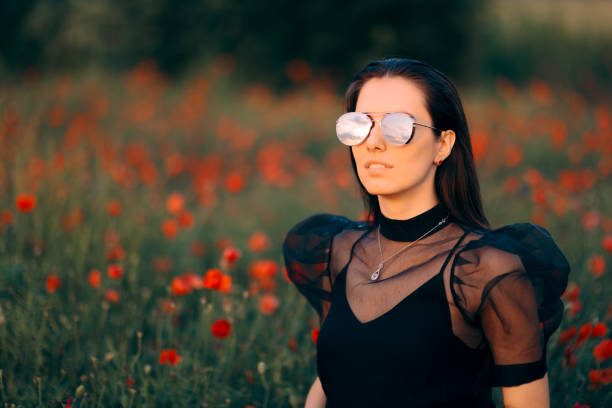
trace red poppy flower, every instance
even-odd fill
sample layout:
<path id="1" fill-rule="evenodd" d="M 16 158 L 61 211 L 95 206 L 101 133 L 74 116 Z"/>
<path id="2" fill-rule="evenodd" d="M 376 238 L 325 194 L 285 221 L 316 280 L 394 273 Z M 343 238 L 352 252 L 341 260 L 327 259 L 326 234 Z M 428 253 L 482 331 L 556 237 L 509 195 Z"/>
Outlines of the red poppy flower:
<path id="1" fill-rule="evenodd" d="M 588 322 L 581 327 L 579 331 L 578 336 L 575 342 L 575 347 L 577 347 L 583 343 L 588 338 L 592 328 L 592 326 L 591 322 Z"/>
<path id="2" fill-rule="evenodd" d="M 167 219 L 163 221 L 162 226 L 162 231 L 163 233 L 168 239 L 173 240 L 177 235 L 179 230 L 179 226 L 177 221 L 173 219 Z"/>
<path id="3" fill-rule="evenodd" d="M 204 277 L 203 286 L 208 289 L 213 289 L 215 290 L 220 288 L 222 276 L 223 274 L 220 269 L 214 268 L 210 268 L 212 269 L 208 269 Z"/>
<path id="4" fill-rule="evenodd" d="M 95 288 L 99 288 L 101 283 L 101 276 L 102 276 L 100 271 L 96 269 L 92 269 L 89 273 L 88 278 L 89 285 Z"/>
<path id="5" fill-rule="evenodd" d="M 237 172 L 230 172 L 226 178 L 225 182 L 225 186 L 228 191 L 232 193 L 236 193 L 243 189 L 244 185 L 244 180 L 241 174 Z"/>
<path id="6" fill-rule="evenodd" d="M 521 162 L 523 158 L 523 152 L 522 148 L 518 145 L 508 145 L 505 151 L 505 164 L 508 168 L 512 168 L 518 166 Z"/>
<path id="7" fill-rule="evenodd" d="M 59 277 L 56 275 L 49 275 L 46 280 L 46 289 L 48 293 L 53 293 L 61 286 L 61 282 Z"/>
<path id="8" fill-rule="evenodd" d="M 114 279 L 118 279 L 122 277 L 123 273 L 122 266 L 119 264 L 112 264 L 114 265 L 109 265 L 107 271 L 109 278 Z"/>
<path id="9" fill-rule="evenodd" d="M 250 237 L 248 241 L 248 246 L 251 251 L 256 252 L 263 252 L 269 249 L 271 243 L 268 237 L 265 233 L 260 231 L 255 231 Z"/>
<path id="10" fill-rule="evenodd" d="M 222 255 L 222 259 L 230 266 L 241 257 L 241 251 L 233 247 L 228 247 L 226 248 L 225 248 Z"/>
<path id="11" fill-rule="evenodd" d="M 319 328 L 316 328 L 311 330 L 311 336 L 314 344 L 316 345 L 318 338 L 318 337 L 320 330 Z"/>
<path id="12" fill-rule="evenodd" d="M 193 225 L 193 218 L 192 214 L 188 211 L 182 211 L 179 215 L 178 221 L 181 227 L 186 228 L 191 228 Z"/>
<path id="13" fill-rule="evenodd" d="M 159 359 L 159 363 L 163 365 L 175 365 L 181 362 L 182 361 L 182 357 L 177 353 L 176 349 L 163 349 L 160 353 Z"/>
<path id="14" fill-rule="evenodd" d="M 570 317 L 573 317 L 581 311 L 583 306 L 581 301 L 579 300 L 575 300 L 577 301 L 570 302 Z"/>
<path id="15" fill-rule="evenodd" d="M 12 224 L 13 220 L 13 217 L 10 211 L 8 210 L 4 210 L 1 215 L 0 218 L 0 223 L 4 225 L 8 225 Z"/>
<path id="16" fill-rule="evenodd" d="M 249 369 L 245 369 L 244 372 L 247 382 L 249 382 L 249 384 L 253 384 L 255 381 L 253 374 L 253 371 Z M 245 408 L 247 408 L 246 405 Z"/>
<path id="17" fill-rule="evenodd" d="M 176 308 L 176 304 L 173 300 L 169 299 L 162 301 L 162 307 L 164 311 L 168 313 L 172 313 Z"/>
<path id="18" fill-rule="evenodd" d="M 119 295 L 117 291 L 113 289 L 109 289 L 105 290 L 104 295 L 105 300 L 111 303 L 117 303 L 120 299 Z"/>
<path id="19" fill-rule="evenodd" d="M 111 200 L 108 205 L 107 210 L 110 216 L 114 217 L 118 217 L 121 213 L 122 211 L 122 207 L 120 202 L 116 200 Z"/>
<path id="20" fill-rule="evenodd" d="M 593 328 L 590 334 L 590 337 L 593 338 L 598 337 L 602 337 L 606 334 L 607 330 L 607 329 L 604 323 L 600 322 L 598 322 Z"/>
<path id="21" fill-rule="evenodd" d="M 219 291 L 227 294 L 231 293 L 232 283 L 232 279 L 229 275 L 225 274 L 223 274 L 221 278 L 221 282 L 219 287 L 218 289 Z"/>
<path id="22" fill-rule="evenodd" d="M 191 293 L 192 289 L 190 285 L 188 280 L 187 280 L 182 276 L 174 277 L 171 282 L 171 291 L 174 296 L 180 296 L 185 295 Z"/>
<path id="23" fill-rule="evenodd" d="M 588 268 L 591 272 L 596 278 L 601 277 L 604 273 L 606 265 L 604 257 L 600 254 L 595 254 L 589 258 L 588 263 Z"/>
<path id="24" fill-rule="evenodd" d="M 31 212 L 35 208 L 37 201 L 34 195 L 30 194 L 21 194 L 17 196 L 15 203 L 17 209 L 21 212 Z"/>
<path id="25" fill-rule="evenodd" d="M 576 283 L 572 282 L 570 282 L 562 295 L 562 298 L 570 301 L 574 301 L 577 300 L 580 293 L 580 288 Z"/>
<path id="26" fill-rule="evenodd" d="M 563 351 L 563 355 L 562 366 L 565 369 L 572 368 L 570 367 L 575 367 L 577 364 L 577 359 L 574 353 L 575 349 L 574 347 L 567 345 Z"/>
<path id="27" fill-rule="evenodd" d="M 606 235 L 602 240 L 602 248 L 606 251 L 610 253 L 612 253 L 612 235 Z"/>
<path id="28" fill-rule="evenodd" d="M 584 213 L 583 212 L 581 219 L 582 224 L 584 229 L 587 230 L 591 230 L 596 227 L 599 224 L 600 220 L 600 216 L 598 212 L 596 211 L 588 211 Z"/>
<path id="29" fill-rule="evenodd" d="M 218 320 L 214 322 L 211 326 L 211 331 L 213 335 L 219 338 L 225 338 L 230 334 L 231 328 L 231 324 L 228 320 L 224 319 L 218 319 Z"/>
<path id="30" fill-rule="evenodd" d="M 118 246 L 117 246 L 113 248 L 107 253 L 107 260 L 110 261 L 116 261 L 124 258 L 125 256 L 125 251 L 122 247 Z"/>
<path id="31" fill-rule="evenodd" d="M 577 333 L 577 329 L 576 326 L 572 326 L 560 333 L 560 334 L 558 338 L 558 343 L 561 344 L 568 344 L 574 337 Z"/>
<path id="32" fill-rule="evenodd" d="M 612 383 L 612 368 L 605 368 L 607 369 L 593 370 L 589 370 L 589 378 L 591 382 L 589 386 L 589 390 L 591 390 Z"/>
<path id="33" fill-rule="evenodd" d="M 249 269 L 249 276 L 250 276 L 258 280 L 274 277 L 278 273 L 279 267 L 276 261 L 265 259 L 257 260 L 252 262 Z"/>
<path id="34" fill-rule="evenodd" d="M 182 194 L 178 193 L 173 193 L 168 196 L 166 201 L 166 205 L 167 211 L 171 214 L 178 214 L 183 210 L 184 206 L 184 198 Z"/>
<path id="35" fill-rule="evenodd" d="M 596 362 L 602 362 L 608 359 L 612 358 L 612 340 L 608 339 L 604 339 L 594 348 L 593 353 Z"/>
<path id="36" fill-rule="evenodd" d="M 273 294 L 269 293 L 262 296 L 259 303 L 259 308 L 261 312 L 267 315 L 274 313 L 278 309 L 279 305 L 279 299 Z"/>
<path id="37" fill-rule="evenodd" d="M 189 285 L 191 289 L 202 289 L 203 285 L 203 279 L 199 276 L 193 272 L 189 272 L 183 275 L 183 280 Z"/>

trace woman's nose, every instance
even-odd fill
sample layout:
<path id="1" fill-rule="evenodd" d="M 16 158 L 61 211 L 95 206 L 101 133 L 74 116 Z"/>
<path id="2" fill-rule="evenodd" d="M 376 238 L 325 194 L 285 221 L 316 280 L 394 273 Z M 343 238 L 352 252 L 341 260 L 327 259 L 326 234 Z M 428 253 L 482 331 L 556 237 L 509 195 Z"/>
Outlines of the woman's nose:
<path id="1" fill-rule="evenodd" d="M 366 143 L 367 147 L 372 149 L 377 147 L 385 149 L 385 143 L 384 139 L 382 135 L 381 126 L 381 118 L 375 117 L 373 120 L 373 124 L 371 128 L 368 136 L 366 139 Z"/>

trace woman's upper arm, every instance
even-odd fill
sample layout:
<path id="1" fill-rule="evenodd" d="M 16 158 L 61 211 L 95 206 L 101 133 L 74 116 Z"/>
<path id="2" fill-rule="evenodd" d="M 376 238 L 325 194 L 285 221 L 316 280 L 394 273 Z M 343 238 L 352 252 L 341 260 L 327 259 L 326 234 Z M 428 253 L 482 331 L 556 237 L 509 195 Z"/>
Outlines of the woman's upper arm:
<path id="1" fill-rule="evenodd" d="M 306 298 L 317 312 L 321 323 L 325 317 L 330 306 L 331 296 L 330 259 L 333 238 L 352 222 L 348 218 L 331 214 L 316 214 L 299 222 L 288 231 L 283 243 L 283 254 L 288 278 Z"/>
<path id="2" fill-rule="evenodd" d="M 533 395 L 545 402 L 535 406 L 548 406 L 548 393 L 546 347 L 551 334 L 558 328 L 563 315 L 564 307 L 561 296 L 567 285 L 569 266 L 565 257 L 546 230 L 534 224 L 524 223 L 510 225 L 485 233 L 481 238 L 470 241 L 458 254 L 454 271 L 455 293 L 454 299 L 468 321 L 481 330 L 491 351 L 491 386 L 501 386 L 508 406 L 521 406 L 521 399 Z"/>
<path id="3" fill-rule="evenodd" d="M 318 376 L 317 376 L 312 385 L 307 396 L 305 404 L 305 408 L 324 408 L 326 404 L 327 400 L 323 390 L 322 385 Z"/>

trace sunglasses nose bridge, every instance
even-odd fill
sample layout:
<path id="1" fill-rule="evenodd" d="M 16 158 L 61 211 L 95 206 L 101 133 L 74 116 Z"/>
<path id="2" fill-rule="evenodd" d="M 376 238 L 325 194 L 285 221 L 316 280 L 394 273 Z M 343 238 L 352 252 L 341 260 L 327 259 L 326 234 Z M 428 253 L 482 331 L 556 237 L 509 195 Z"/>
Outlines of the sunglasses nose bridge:
<path id="1" fill-rule="evenodd" d="M 371 120 L 378 123 L 380 127 L 382 120 L 386 114 L 387 113 L 376 114 L 370 113 L 368 116 Z"/>
<path id="2" fill-rule="evenodd" d="M 372 132 L 373 132 L 375 127 L 375 123 L 378 123 L 380 132 L 380 136 L 384 136 L 382 134 L 382 121 L 383 117 L 387 114 L 368 114 L 369 119 L 370 117 L 371 123 L 370 130 L 367 136 L 366 137 L 367 140 L 371 140 Z"/>
<path id="3" fill-rule="evenodd" d="M 386 114 L 366 113 L 367 117 L 369 118 L 371 122 L 370 126 L 370 130 L 368 134 L 368 138 L 371 134 L 374 128 L 376 123 L 378 123 L 380 129 L 382 130 L 381 125 L 382 127 L 382 119 L 385 115 Z"/>

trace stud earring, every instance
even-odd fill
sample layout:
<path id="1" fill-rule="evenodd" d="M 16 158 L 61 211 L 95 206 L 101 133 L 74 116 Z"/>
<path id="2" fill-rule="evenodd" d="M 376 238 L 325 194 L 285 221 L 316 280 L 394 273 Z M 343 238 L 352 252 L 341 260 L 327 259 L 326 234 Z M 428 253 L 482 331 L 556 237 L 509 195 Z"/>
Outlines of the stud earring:
<path id="1" fill-rule="evenodd" d="M 442 161 L 443 160 L 438 160 L 437 164 L 435 161 L 434 164 L 441 165 Z"/>

